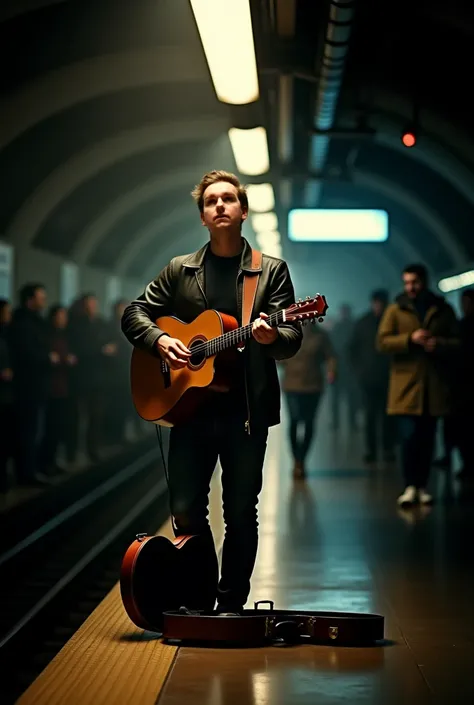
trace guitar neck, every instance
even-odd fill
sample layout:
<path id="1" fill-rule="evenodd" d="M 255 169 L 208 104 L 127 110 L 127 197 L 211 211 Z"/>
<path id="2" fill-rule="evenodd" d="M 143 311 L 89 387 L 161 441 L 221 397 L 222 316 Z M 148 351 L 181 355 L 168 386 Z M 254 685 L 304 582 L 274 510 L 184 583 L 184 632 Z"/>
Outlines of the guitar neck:
<path id="1" fill-rule="evenodd" d="M 208 341 L 205 345 L 205 356 L 208 357 L 235 346 L 251 337 L 252 333 L 252 323 L 238 328 Z M 285 321 L 285 310 L 279 310 L 268 317 L 265 322 L 272 327 L 276 327 Z"/>

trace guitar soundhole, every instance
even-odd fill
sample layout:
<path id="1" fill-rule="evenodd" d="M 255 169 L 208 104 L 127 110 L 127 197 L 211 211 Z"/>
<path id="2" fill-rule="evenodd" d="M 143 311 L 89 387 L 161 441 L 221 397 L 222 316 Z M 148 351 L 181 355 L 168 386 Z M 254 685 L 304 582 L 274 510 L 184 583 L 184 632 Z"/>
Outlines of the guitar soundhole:
<path id="1" fill-rule="evenodd" d="M 189 362 L 189 366 L 195 369 L 200 368 L 204 364 L 205 360 L 205 352 L 202 345 L 206 342 L 205 338 L 196 338 L 188 346 L 192 354 Z"/>

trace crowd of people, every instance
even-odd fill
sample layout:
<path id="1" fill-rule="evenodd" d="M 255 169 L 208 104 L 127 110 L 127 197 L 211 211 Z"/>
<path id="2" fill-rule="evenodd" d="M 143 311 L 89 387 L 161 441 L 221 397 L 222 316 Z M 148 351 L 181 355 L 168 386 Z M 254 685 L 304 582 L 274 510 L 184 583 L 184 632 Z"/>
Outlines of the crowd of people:
<path id="1" fill-rule="evenodd" d="M 327 383 L 331 389 L 331 426 L 336 433 L 340 427 L 341 408 L 346 407 L 348 428 L 356 431 L 362 409 L 366 463 L 395 461 L 398 447 L 404 488 L 398 499 L 399 504 L 432 503 L 433 497 L 427 488 L 433 463 L 446 468 L 455 447 L 463 458 L 459 477 L 466 480 L 474 478 L 473 406 L 474 392 L 474 289 L 465 289 L 460 293 L 462 317 L 458 319 L 449 303 L 430 290 L 426 269 L 421 265 L 411 265 L 402 272 L 403 290 L 391 304 L 387 290 L 376 290 L 371 295 L 369 311 L 356 320 L 349 305 L 342 305 L 338 320 L 328 329 L 327 325 L 306 326 L 300 351 L 293 357 L 282 361 L 282 388 L 289 414 L 289 440 L 294 462 L 293 475 L 300 479 L 306 476 L 307 457 L 316 435 L 317 414 Z M 0 417 L 2 440 L 0 447 L 0 491 L 5 493 L 12 484 L 7 468 L 12 463 L 16 485 L 44 486 L 53 483 L 56 477 L 76 467 L 82 428 L 84 453 L 88 463 L 98 463 L 105 448 L 124 444 L 128 423 L 139 437 L 144 429 L 132 405 L 129 381 L 130 345 L 121 331 L 121 320 L 127 302 L 120 300 L 114 304 L 110 321 L 99 315 L 97 298 L 92 294 L 83 294 L 68 308 L 57 304 L 47 309 L 47 293 L 43 284 L 33 283 L 21 288 L 19 306 L 14 311 L 8 300 L 0 300 Z M 445 451 L 441 459 L 433 459 L 438 422 L 442 423 Z"/>
<path id="2" fill-rule="evenodd" d="M 135 422 L 137 434 L 142 432 L 130 398 L 129 367 L 131 347 L 120 330 L 120 320 L 127 302 L 120 300 L 115 303 L 110 321 L 99 315 L 96 295 L 85 293 L 69 307 L 54 305 L 47 309 L 47 290 L 40 282 L 24 285 L 19 294 L 19 305 L 14 311 L 9 301 L 0 299 L 0 419 L 2 434 L 0 449 L 0 490 L 3 494 L 14 486 L 47 486 L 59 476 L 76 468 L 80 455 L 86 464 L 98 463 L 106 449 L 122 445 L 126 438 L 126 426 Z"/>
<path id="3" fill-rule="evenodd" d="M 332 429 L 337 432 L 340 425 L 340 409 L 345 405 L 349 429 L 357 430 L 359 409 L 363 412 L 365 451 L 363 460 L 368 464 L 381 460 L 394 462 L 398 448 L 404 488 L 397 501 L 402 506 L 433 503 L 433 496 L 428 489 L 431 468 L 435 463 L 442 467 L 449 466 L 453 448 L 458 448 L 462 461 L 458 478 L 468 481 L 474 479 L 474 441 L 472 435 L 474 424 L 474 289 L 464 289 L 460 294 L 462 317 L 458 319 L 452 307 L 440 296 L 430 290 L 426 267 L 419 264 L 406 266 L 402 274 L 403 290 L 391 304 L 387 290 L 373 291 L 369 311 L 356 320 L 349 305 L 342 305 L 339 318 L 328 332 L 327 326 L 306 327 L 300 352 L 283 362 L 282 386 L 289 414 L 289 439 L 294 461 L 294 478 L 305 478 L 306 461 L 315 433 L 318 408 L 327 382 L 331 385 Z M 444 454 L 438 461 L 434 458 L 437 424 L 443 424 Z"/>

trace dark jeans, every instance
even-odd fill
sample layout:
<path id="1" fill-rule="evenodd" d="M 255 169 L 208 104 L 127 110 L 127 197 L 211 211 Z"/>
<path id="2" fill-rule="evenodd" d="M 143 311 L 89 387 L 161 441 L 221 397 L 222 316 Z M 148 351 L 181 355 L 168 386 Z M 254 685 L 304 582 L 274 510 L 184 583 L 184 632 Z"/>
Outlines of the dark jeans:
<path id="1" fill-rule="evenodd" d="M 345 375 L 334 382 L 331 386 L 331 402 L 332 424 L 334 429 L 338 430 L 340 426 L 340 408 L 344 398 L 347 404 L 348 424 L 351 430 L 356 429 L 357 413 L 359 403 L 356 386 L 350 377 Z"/>
<path id="2" fill-rule="evenodd" d="M 378 444 L 378 432 L 380 429 L 381 435 L 382 448 L 385 453 L 389 453 L 393 451 L 394 443 L 394 418 L 386 414 L 387 390 L 384 386 L 379 387 L 364 387 L 364 397 L 365 435 L 366 452 L 371 455 L 376 455 Z"/>
<path id="3" fill-rule="evenodd" d="M 474 422 L 474 413 L 470 410 L 461 413 L 456 417 L 455 417 L 458 423 L 458 434 L 459 440 L 458 444 L 463 463 L 463 470 L 472 477 L 474 476 L 474 440 L 473 436 Z"/>
<path id="4" fill-rule="evenodd" d="M 99 456 L 99 451 L 103 443 L 104 431 L 104 411 L 106 402 L 105 399 L 106 392 L 102 389 L 87 389 L 79 395 L 79 410 L 84 414 L 86 427 L 85 438 L 86 452 L 89 459 L 95 461 Z"/>
<path id="5" fill-rule="evenodd" d="M 255 430 L 249 435 L 245 432 L 244 420 L 224 418 L 210 420 L 201 418 L 182 426 L 172 428 L 170 434 L 168 464 L 168 477 L 170 508 L 175 536 L 186 534 L 211 534 L 208 519 L 208 497 L 211 478 L 219 456 L 222 470 L 223 505 L 225 530 L 220 581 L 216 591 L 219 604 L 229 609 L 241 607 L 245 604 L 250 590 L 250 580 L 253 570 L 257 551 L 258 537 L 257 502 L 262 485 L 262 472 L 267 440 L 268 429 Z"/>
<path id="6" fill-rule="evenodd" d="M 316 415 L 321 396 L 320 392 L 310 393 L 286 392 L 286 398 L 290 419 L 289 429 L 290 441 L 294 460 L 300 462 L 304 462 L 312 442 L 314 436 Z M 303 433 L 301 438 L 298 437 L 299 426 L 302 426 Z"/>
<path id="7" fill-rule="evenodd" d="M 117 387 L 106 390 L 106 398 L 104 420 L 104 436 L 107 442 L 113 444 L 119 444 L 124 443 L 126 435 L 127 425 L 130 418 L 134 422 L 139 418 L 134 408 L 128 387 L 124 389 L 117 384 Z"/>
<path id="8" fill-rule="evenodd" d="M 16 403 L 16 416 L 18 451 L 18 481 L 21 483 L 27 483 L 33 480 L 35 475 L 39 470 L 39 447 L 44 421 L 45 401 L 19 398 Z"/>
<path id="9" fill-rule="evenodd" d="M 0 404 L 0 431 L 1 435 L 0 448 L 0 492 L 6 491 L 8 486 L 7 479 L 7 465 L 10 458 L 16 458 L 17 452 L 16 429 L 16 421 L 13 404 Z"/>
<path id="10" fill-rule="evenodd" d="M 456 415 L 452 414 L 443 418 L 442 423 L 442 433 L 444 452 L 446 458 L 450 459 L 453 451 L 458 444 L 459 438 L 459 424 Z"/>
<path id="11" fill-rule="evenodd" d="M 406 486 L 412 485 L 419 489 L 427 486 L 433 456 L 437 421 L 437 417 L 424 414 L 420 416 L 399 416 L 399 426 L 402 454 L 402 466 Z"/>
<path id="12" fill-rule="evenodd" d="M 43 471 L 46 471 L 56 463 L 58 447 L 62 444 L 65 446 L 67 461 L 71 462 L 75 459 L 77 445 L 75 423 L 77 423 L 77 418 L 75 413 L 74 402 L 69 398 L 50 398 L 46 406 L 44 432 L 40 448 L 40 462 Z"/>

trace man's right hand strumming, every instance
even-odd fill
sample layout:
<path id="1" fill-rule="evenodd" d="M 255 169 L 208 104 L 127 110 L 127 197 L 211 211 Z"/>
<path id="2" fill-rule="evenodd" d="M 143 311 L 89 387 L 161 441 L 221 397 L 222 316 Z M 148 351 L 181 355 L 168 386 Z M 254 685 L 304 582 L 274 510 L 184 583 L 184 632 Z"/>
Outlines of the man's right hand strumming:
<path id="1" fill-rule="evenodd" d="M 157 347 L 161 356 L 172 370 L 180 369 L 186 366 L 191 354 L 189 350 L 179 339 L 173 338 L 167 335 L 161 335 L 157 342 Z"/>

